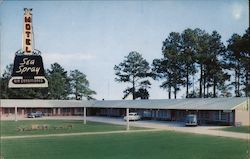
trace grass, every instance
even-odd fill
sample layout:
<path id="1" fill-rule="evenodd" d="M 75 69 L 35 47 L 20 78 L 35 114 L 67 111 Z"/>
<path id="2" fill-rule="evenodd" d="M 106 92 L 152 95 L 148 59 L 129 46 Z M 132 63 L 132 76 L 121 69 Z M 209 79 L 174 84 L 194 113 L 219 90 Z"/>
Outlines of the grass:
<path id="1" fill-rule="evenodd" d="M 98 135 L 78 136 L 56 137 L 21 139 L 6 139 L 2 140 L 2 156 L 6 159 L 63 159 L 109 159 L 248 159 L 247 150 L 249 150 L 249 144 L 247 141 L 221 137 L 215 137 L 203 135 L 186 134 L 169 131 L 162 131 L 158 132 L 146 132 L 134 133 L 112 134 Z"/>
<path id="2" fill-rule="evenodd" d="M 244 133 L 250 133 L 250 126 L 242 126 L 240 127 L 230 127 L 222 129 L 222 130 L 227 131 L 237 132 Z"/>
<path id="3" fill-rule="evenodd" d="M 118 125 L 107 124 L 94 122 L 89 122 L 89 120 L 85 126 L 82 121 L 78 120 L 26 120 L 24 121 L 16 121 L 18 122 L 12 121 L 1 121 L 1 136 L 13 136 L 26 135 L 55 134 L 66 133 L 87 132 L 94 132 L 107 131 L 126 130 L 126 126 Z M 39 125 L 37 126 L 47 125 L 49 129 L 45 130 L 40 130 L 42 129 L 35 130 L 31 130 L 32 125 Z M 142 128 L 131 127 L 132 130 L 137 129 L 144 129 Z M 19 127 L 24 129 L 24 131 L 18 131 Z M 72 128 L 68 127 L 71 124 Z"/>
<path id="4" fill-rule="evenodd" d="M 217 137 L 202 135 L 187 134 L 170 131 L 162 131 L 158 132 L 144 132 L 130 133 L 110 134 L 94 135 L 76 136 L 54 137 L 31 138 L 19 139 L 1 139 L 1 151 L 0 158 L 9 159 L 67 159 L 71 158 L 76 159 L 151 159 L 232 159 L 249 159 L 249 154 L 247 154 L 247 149 L 249 152 L 250 143 L 247 141 L 221 137 Z M 83 124 L 83 121 L 75 120 L 28 120 L 26 121 L 1 121 L 1 135 L 5 136 L 28 135 L 47 134 L 72 133 L 77 132 L 94 132 L 107 131 L 126 130 L 125 126 L 116 125 L 92 122 L 87 122 L 87 126 Z M 20 132 L 16 130 L 19 127 L 24 127 L 28 128 L 35 124 L 38 125 L 48 125 L 48 130 L 32 130 Z M 66 125 L 73 125 L 72 129 L 64 128 Z M 63 128 L 58 129 L 53 129 L 54 126 Z M 133 127 L 132 129 L 142 129 Z"/>

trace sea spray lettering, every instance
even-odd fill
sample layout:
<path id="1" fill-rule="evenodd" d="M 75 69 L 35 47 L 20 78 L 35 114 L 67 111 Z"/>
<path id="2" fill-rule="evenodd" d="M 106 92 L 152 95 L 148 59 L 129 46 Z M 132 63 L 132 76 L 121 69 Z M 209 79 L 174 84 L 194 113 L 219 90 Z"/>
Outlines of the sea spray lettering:
<path id="1" fill-rule="evenodd" d="M 17 73 L 18 73 L 22 74 L 27 72 L 36 73 L 37 76 L 40 70 L 40 67 L 35 67 L 34 64 L 35 66 L 35 61 L 33 58 L 32 60 L 28 58 L 23 58 L 22 64 L 21 62 L 19 68 L 16 72 Z"/>

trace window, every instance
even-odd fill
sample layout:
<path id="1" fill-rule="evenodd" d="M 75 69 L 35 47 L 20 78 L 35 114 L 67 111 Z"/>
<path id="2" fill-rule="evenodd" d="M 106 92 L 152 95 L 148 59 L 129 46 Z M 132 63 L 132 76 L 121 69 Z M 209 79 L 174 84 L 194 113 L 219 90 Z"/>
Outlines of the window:
<path id="1" fill-rule="evenodd" d="M 215 120 L 218 120 L 216 121 L 220 120 L 220 113 L 221 112 L 218 111 L 214 112 Z"/>
<path id="2" fill-rule="evenodd" d="M 222 112 L 221 113 L 221 120 L 223 121 L 227 121 L 228 113 Z"/>
<path id="3" fill-rule="evenodd" d="M 70 112 L 70 108 L 64 108 L 63 111 L 63 113 L 67 113 Z"/>

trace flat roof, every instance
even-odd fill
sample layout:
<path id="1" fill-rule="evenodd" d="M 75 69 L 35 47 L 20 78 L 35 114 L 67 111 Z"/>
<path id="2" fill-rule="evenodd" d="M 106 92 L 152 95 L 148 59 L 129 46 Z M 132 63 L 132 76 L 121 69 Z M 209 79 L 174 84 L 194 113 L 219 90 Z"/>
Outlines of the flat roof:
<path id="1" fill-rule="evenodd" d="M 61 108 L 74 107 L 90 107 L 95 101 L 87 101 L 73 100 L 51 100 L 43 99 L 45 100 L 39 99 L 1 99 L 1 107 L 16 107 L 32 108 L 36 107 L 37 108 L 58 108 L 63 107 Z"/>
<path id="2" fill-rule="evenodd" d="M 247 102 L 247 98 L 195 98 L 189 99 L 191 98 L 187 99 L 162 99 L 142 100 L 120 100 L 100 101 L 96 101 L 96 103 L 94 103 L 94 106 L 100 108 L 104 107 L 109 108 L 131 108 L 144 109 L 142 108 L 151 109 L 166 109 L 197 110 L 232 110 L 237 106 L 245 102 Z"/>
<path id="3" fill-rule="evenodd" d="M 89 100 L 91 101 L 83 100 L 52 100 L 30 99 L 1 99 L 0 103 L 1 103 L 0 107 L 8 108 L 12 107 L 37 108 L 67 108 L 78 107 L 101 108 L 124 108 L 147 109 L 166 109 L 189 110 L 232 110 L 239 105 L 247 102 L 248 98 L 244 97 L 233 97 L 231 98 L 209 98 L 175 99 L 160 99 L 138 100 Z"/>

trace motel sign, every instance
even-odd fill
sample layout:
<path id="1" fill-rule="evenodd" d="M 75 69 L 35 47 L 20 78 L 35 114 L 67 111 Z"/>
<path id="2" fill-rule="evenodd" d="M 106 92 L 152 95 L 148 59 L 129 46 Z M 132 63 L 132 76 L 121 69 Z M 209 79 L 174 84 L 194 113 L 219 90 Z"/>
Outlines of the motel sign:
<path id="1" fill-rule="evenodd" d="M 17 51 L 15 55 L 13 71 L 12 72 L 12 76 L 10 80 L 9 81 L 9 88 L 33 88 L 48 87 L 48 82 L 44 75 L 44 70 L 42 58 L 41 53 L 40 51 L 33 48 L 34 44 L 33 28 L 32 23 L 32 12 L 31 14 L 32 9 L 25 8 L 24 11 L 24 19 L 23 34 L 22 45 L 22 49 Z"/>

